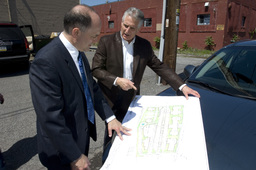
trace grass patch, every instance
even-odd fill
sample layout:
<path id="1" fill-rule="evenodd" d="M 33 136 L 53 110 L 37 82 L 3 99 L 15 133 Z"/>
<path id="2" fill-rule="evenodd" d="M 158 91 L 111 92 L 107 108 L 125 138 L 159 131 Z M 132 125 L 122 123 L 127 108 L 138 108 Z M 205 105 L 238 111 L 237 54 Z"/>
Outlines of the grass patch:
<path id="1" fill-rule="evenodd" d="M 186 49 L 178 49 L 177 52 L 179 54 L 185 54 L 189 56 L 197 57 L 202 58 L 207 58 L 212 55 L 215 51 L 205 50 L 190 48 Z"/>
<path id="2" fill-rule="evenodd" d="M 198 49 L 188 48 L 186 49 L 179 49 L 177 50 L 177 54 L 182 54 L 186 55 L 183 57 L 192 57 L 201 58 L 205 58 L 205 59 L 209 57 L 215 52 L 217 51 L 204 50 Z M 154 51 L 158 51 L 160 50 L 152 46 L 152 48 Z"/>
<path id="3" fill-rule="evenodd" d="M 155 52 L 155 50 L 158 51 L 160 49 L 158 48 L 157 48 L 153 46 L 152 47 L 152 48 Z"/>

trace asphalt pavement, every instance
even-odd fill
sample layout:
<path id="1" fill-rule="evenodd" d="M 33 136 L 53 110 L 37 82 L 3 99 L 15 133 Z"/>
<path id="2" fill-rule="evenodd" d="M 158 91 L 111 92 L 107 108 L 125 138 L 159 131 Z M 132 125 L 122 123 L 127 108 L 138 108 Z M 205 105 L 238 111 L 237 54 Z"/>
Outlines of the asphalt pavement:
<path id="1" fill-rule="evenodd" d="M 29 70 L 25 66 L 19 65 L 0 65 L 0 93 L 4 94 L 5 103 L 0 106 L 0 147 L 2 150 L 6 163 L 6 170 L 24 169 L 25 170 L 36 170 L 45 169 L 40 163 L 38 158 L 36 144 L 37 146 L 36 135 L 36 117 L 31 99 L 28 74 Z M 98 136 L 97 142 L 91 141 L 89 155 L 92 170 L 98 170 L 101 166 L 101 159 L 103 140 L 105 126 L 103 121 L 96 115 L 96 120 Z M 141 95 L 155 95 L 169 87 L 169 85 L 158 84 L 158 78 L 154 72 L 150 68 L 146 68 L 141 85 Z M 181 73 L 187 64 L 198 65 L 202 63 L 205 60 L 201 58 L 188 57 L 183 55 L 177 55 L 176 73 Z M 86 52 L 86 55 L 90 63 L 91 63 L 94 52 L 95 51 Z M 158 55 L 158 51 L 156 51 L 156 55 Z"/>

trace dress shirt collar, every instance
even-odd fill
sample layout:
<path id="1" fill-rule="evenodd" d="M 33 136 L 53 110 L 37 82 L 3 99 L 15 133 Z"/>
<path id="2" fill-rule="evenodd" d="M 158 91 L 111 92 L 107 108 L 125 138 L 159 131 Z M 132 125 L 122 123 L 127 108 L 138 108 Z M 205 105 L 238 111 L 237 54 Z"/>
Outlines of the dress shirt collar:
<path id="1" fill-rule="evenodd" d="M 81 77 L 81 73 L 79 67 L 78 58 L 79 52 L 66 38 L 63 34 L 63 32 L 62 32 L 59 37 L 61 41 L 64 45 L 70 54 L 75 64 L 77 69 L 80 74 Z"/>
<path id="2" fill-rule="evenodd" d="M 62 32 L 59 37 L 62 42 L 67 49 L 68 51 L 72 57 L 74 61 L 77 61 L 78 56 L 79 52 L 66 38 L 63 33 L 64 32 Z"/>
<path id="3" fill-rule="evenodd" d="M 120 31 L 120 35 L 122 40 L 122 44 L 123 46 L 132 45 L 134 44 L 136 37 L 136 35 L 130 43 L 127 42 L 129 41 L 124 40 Z"/>

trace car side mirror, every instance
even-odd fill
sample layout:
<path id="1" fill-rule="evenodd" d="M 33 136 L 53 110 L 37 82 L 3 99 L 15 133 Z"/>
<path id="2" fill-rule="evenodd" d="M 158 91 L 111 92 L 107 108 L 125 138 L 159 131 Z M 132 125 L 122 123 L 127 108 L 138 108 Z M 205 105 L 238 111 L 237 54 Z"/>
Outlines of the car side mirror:
<path id="1" fill-rule="evenodd" d="M 191 65 L 187 65 L 184 69 L 184 73 L 186 77 L 190 77 L 191 74 L 196 70 L 196 66 Z"/>

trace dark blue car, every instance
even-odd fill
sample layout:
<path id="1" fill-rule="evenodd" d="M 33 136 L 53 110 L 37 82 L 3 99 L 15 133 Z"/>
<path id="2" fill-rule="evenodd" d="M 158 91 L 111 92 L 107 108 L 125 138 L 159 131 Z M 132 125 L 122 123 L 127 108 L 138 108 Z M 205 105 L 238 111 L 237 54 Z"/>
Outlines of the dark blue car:
<path id="1" fill-rule="evenodd" d="M 241 41 L 227 46 L 219 50 L 198 67 L 190 65 L 186 66 L 184 70 L 180 75 L 185 81 L 188 86 L 199 92 L 201 96 L 200 101 L 204 126 L 209 162 L 209 166 L 211 170 L 256 170 L 256 40 L 250 40 L 248 41 Z M 169 88 L 158 95 L 164 96 L 177 95 L 182 95 L 182 93 L 173 91 L 173 89 Z"/>

